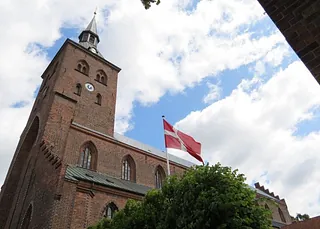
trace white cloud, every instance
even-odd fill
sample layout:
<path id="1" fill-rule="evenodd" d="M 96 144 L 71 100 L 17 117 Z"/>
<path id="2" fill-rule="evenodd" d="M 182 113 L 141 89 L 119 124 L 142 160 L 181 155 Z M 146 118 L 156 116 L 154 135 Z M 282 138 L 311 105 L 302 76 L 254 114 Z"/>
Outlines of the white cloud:
<path id="1" fill-rule="evenodd" d="M 270 181 L 268 188 L 286 199 L 291 214 L 294 215 L 298 212 L 308 213 L 312 215 L 320 215 L 319 201 L 320 189 L 318 184 L 320 160 L 319 148 L 320 132 L 316 131 L 310 133 L 304 137 L 294 136 L 293 131 L 298 123 L 305 119 L 309 119 L 313 108 L 320 105 L 320 99 L 319 86 L 304 65 L 300 62 L 294 62 L 285 69 L 280 71 L 264 84 L 255 78 L 251 81 L 242 82 L 229 96 L 210 105 L 204 109 L 191 113 L 177 124 L 178 128 L 193 135 L 198 141 L 202 142 L 204 158 L 212 163 L 220 162 L 224 165 L 228 165 L 238 169 L 248 177 L 248 182 L 255 180 L 265 184 Z"/>
<path id="2" fill-rule="evenodd" d="M 206 103 L 210 103 L 219 99 L 221 95 L 222 91 L 222 89 L 220 85 L 219 85 L 220 83 L 217 84 L 207 83 L 207 85 L 209 89 L 209 93 L 203 98 L 203 102 Z"/>

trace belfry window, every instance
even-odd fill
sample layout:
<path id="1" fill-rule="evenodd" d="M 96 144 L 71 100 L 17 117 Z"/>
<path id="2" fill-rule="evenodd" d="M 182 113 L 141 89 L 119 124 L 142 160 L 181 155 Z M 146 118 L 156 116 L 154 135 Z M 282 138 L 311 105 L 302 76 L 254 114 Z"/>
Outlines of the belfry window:
<path id="1" fill-rule="evenodd" d="M 117 206 L 113 203 L 109 203 L 106 208 L 104 216 L 105 217 L 109 219 L 112 219 L 113 218 L 116 211 L 118 211 L 118 210 Z"/>
<path id="2" fill-rule="evenodd" d="M 76 70 L 86 75 L 88 75 L 89 71 L 89 66 L 86 61 L 82 60 L 78 62 L 77 65 Z"/>
<path id="3" fill-rule="evenodd" d="M 90 35 L 89 42 L 93 44 L 94 44 L 95 38 L 93 35 Z"/>
<path id="4" fill-rule="evenodd" d="M 82 42 L 86 42 L 88 39 L 88 34 L 86 33 L 84 33 L 82 37 Z"/>
<path id="5" fill-rule="evenodd" d="M 106 73 L 102 70 L 98 70 L 96 76 L 96 80 L 101 83 L 105 85 L 107 85 L 107 77 Z"/>
<path id="6" fill-rule="evenodd" d="M 89 147 L 85 147 L 82 151 L 81 153 L 80 160 L 80 167 L 88 169 L 92 168 L 91 167 L 91 161 L 92 155 L 91 151 Z"/>

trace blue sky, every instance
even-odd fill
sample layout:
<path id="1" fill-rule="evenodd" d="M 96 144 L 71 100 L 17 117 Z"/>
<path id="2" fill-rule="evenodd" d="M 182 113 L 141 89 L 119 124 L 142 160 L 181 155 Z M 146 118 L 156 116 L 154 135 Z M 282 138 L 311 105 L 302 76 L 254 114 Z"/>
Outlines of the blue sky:
<path id="1" fill-rule="evenodd" d="M 203 157 L 212 164 L 217 162 L 237 168 L 247 176 L 249 185 L 256 180 L 276 193 L 285 198 L 293 215 L 297 212 L 320 214 L 320 207 L 309 204 L 319 201 L 320 189 L 318 184 L 319 150 L 319 112 L 320 98 L 318 84 L 295 54 L 256 0 L 235 0 L 195 1 L 175 0 L 164 2 L 145 12 L 139 0 L 95 0 L 92 7 L 74 0 L 66 1 L 59 0 L 54 3 L 31 1 L 27 4 L 21 1 L 16 7 L 14 1 L 0 10 L 5 25 L 13 28 L 0 38 L 0 44 L 5 44 L 0 55 L 0 80 L 7 83 L 0 93 L 0 141 L 0 154 L 3 159 L 0 165 L 0 181 L 4 178 L 20 135 L 24 127 L 41 82 L 40 76 L 67 37 L 77 41 L 78 33 L 90 22 L 95 5 L 99 5 L 97 17 L 100 39 L 99 49 L 107 60 L 121 67 L 118 84 L 116 131 L 160 149 L 164 150 L 163 131 L 161 115 L 165 115 L 167 120 L 195 138 L 202 143 Z M 192 160 L 188 155 L 177 152 L 179 156 Z M 178 63 L 173 63 L 172 59 L 178 59 Z M 299 179 L 292 178 L 298 175 Z"/>
<path id="2" fill-rule="evenodd" d="M 252 69 L 255 63 L 245 65 L 233 70 L 225 70 L 217 75 L 219 77 L 210 77 L 198 83 L 194 86 L 190 88 L 186 88 L 183 92 L 175 94 L 167 93 L 160 98 L 159 102 L 151 105 L 145 106 L 138 102 L 134 102 L 133 117 L 130 121 L 134 124 L 134 128 L 125 133 L 125 135 L 160 149 L 164 151 L 163 133 L 162 120 L 161 116 L 165 115 L 167 120 L 174 124 L 188 115 L 192 111 L 201 110 L 208 106 L 202 100 L 209 90 L 206 83 L 219 84 L 222 89 L 220 99 L 222 99 L 230 95 L 232 91 L 236 88 L 243 79 L 251 79 L 254 75 Z M 269 17 L 267 17 L 252 26 L 244 26 L 239 30 L 252 32 L 251 38 L 255 39 L 269 35 L 277 29 Z M 67 38 L 72 39 L 76 41 L 79 34 L 79 28 L 62 28 L 60 30 L 61 36 L 51 47 L 42 49 L 47 53 L 49 61 L 51 60 Z M 290 63 L 299 58 L 297 56 L 290 47 L 290 54 L 281 64 L 275 68 L 266 68 L 265 76 L 260 76 L 267 80 L 269 76 L 275 73 L 281 68 L 285 68 Z M 305 135 L 314 130 L 315 124 L 320 123 L 318 119 L 311 120 L 300 123 L 295 135 Z M 197 2 L 194 1 L 191 5 L 186 8 L 190 11 L 194 10 Z M 13 105 L 19 108 L 24 102 L 19 102 Z M 215 35 L 215 30 L 210 32 Z"/>

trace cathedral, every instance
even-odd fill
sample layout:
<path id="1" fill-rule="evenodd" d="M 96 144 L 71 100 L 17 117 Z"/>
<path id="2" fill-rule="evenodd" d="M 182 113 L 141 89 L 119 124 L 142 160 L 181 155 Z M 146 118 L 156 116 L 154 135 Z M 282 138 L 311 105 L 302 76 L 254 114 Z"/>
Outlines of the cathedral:
<path id="1" fill-rule="evenodd" d="M 118 74 L 121 70 L 118 66 L 106 60 L 97 48 L 100 41 L 94 16 L 88 26 L 80 33 L 78 42 L 67 39 L 42 74 L 43 81 L 39 91 L 25 128 L 22 133 L 0 194 L 0 228 L 9 229 L 83 229 L 95 224 L 104 217 L 112 218 L 116 211 L 124 207 L 128 199 L 141 200 L 147 191 L 153 188 L 161 188 L 163 181 L 167 174 L 166 167 L 166 156 L 164 152 L 114 132 L 115 112 Z M 272 223 L 275 229 L 292 222 L 285 201 L 267 190 L 257 182 L 254 188 L 257 192 L 257 197 L 266 197 L 276 204 L 265 203 L 265 207 L 271 209 L 273 213 Z M 181 174 L 193 164 L 181 158 L 170 155 L 170 174 Z"/>

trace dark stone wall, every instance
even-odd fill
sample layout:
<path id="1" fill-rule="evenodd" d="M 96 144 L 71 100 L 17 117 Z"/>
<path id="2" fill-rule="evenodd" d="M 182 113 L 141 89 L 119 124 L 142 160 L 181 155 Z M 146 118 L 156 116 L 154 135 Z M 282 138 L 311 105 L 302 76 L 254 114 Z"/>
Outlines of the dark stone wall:
<path id="1" fill-rule="evenodd" d="M 258 0 L 267 13 L 284 36 L 290 45 L 320 84 L 320 0 Z"/>

